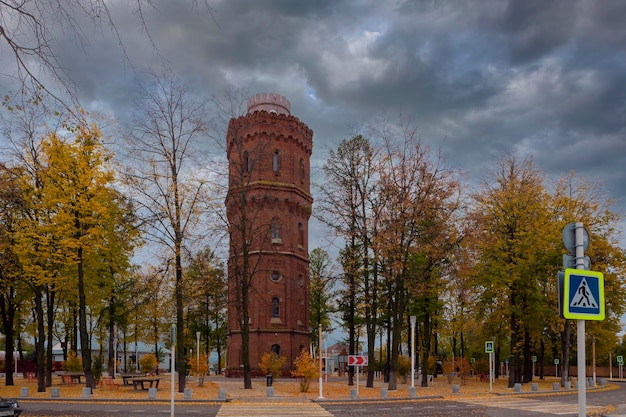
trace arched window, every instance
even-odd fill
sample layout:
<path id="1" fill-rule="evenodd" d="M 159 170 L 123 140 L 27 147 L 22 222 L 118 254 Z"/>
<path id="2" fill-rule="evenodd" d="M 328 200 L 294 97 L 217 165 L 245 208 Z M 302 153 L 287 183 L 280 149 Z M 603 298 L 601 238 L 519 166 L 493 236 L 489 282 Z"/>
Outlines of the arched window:
<path id="1" fill-rule="evenodd" d="M 271 318 L 279 318 L 280 314 L 280 302 L 278 298 L 279 297 L 273 297 L 271 300 Z"/>
<path id="2" fill-rule="evenodd" d="M 302 223 L 298 223 L 299 242 L 300 247 L 304 247 L 304 227 Z"/>
<path id="3" fill-rule="evenodd" d="M 304 179 L 305 175 L 305 170 L 304 161 L 301 157 L 299 164 L 299 174 L 301 179 Z"/>
<path id="4" fill-rule="evenodd" d="M 279 152 L 280 151 L 276 150 L 273 155 L 273 169 L 276 174 L 278 173 L 280 168 Z"/>
<path id="5" fill-rule="evenodd" d="M 248 151 L 245 151 L 244 154 L 244 161 L 246 173 L 250 173 L 251 169 L 251 165 L 250 158 Z"/>
<path id="6" fill-rule="evenodd" d="M 273 219 L 271 225 L 271 239 L 272 243 L 282 243 L 281 234 L 281 230 L 279 222 L 278 224 L 278 219 Z"/>
<path id="7" fill-rule="evenodd" d="M 270 351 L 275 354 L 275 355 L 280 356 L 280 345 L 277 344 L 273 344 L 271 347 Z"/>

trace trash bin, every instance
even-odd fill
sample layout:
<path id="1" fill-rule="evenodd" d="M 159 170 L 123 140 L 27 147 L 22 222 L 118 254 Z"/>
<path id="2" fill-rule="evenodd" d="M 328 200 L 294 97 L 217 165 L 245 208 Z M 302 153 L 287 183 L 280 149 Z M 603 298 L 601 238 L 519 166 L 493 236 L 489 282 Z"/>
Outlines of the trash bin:
<path id="1" fill-rule="evenodd" d="M 271 387 L 273 382 L 273 378 L 272 375 L 266 375 L 266 385 L 267 387 Z"/>

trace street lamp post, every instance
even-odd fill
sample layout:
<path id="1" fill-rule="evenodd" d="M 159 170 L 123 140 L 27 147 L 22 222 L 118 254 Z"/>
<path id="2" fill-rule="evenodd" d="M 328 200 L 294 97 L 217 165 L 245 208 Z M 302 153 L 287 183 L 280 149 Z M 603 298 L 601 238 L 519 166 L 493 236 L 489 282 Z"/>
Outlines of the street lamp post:
<path id="1" fill-rule="evenodd" d="M 197 377 L 199 382 L 199 352 L 200 346 L 199 348 L 200 342 L 200 336 L 201 332 L 200 331 L 196 331 L 197 345 L 197 367 L 198 373 Z"/>
<path id="2" fill-rule="evenodd" d="M 415 374 L 415 334 L 416 320 L 416 316 L 410 316 L 411 334 L 411 388 L 415 388 L 414 380 Z"/>

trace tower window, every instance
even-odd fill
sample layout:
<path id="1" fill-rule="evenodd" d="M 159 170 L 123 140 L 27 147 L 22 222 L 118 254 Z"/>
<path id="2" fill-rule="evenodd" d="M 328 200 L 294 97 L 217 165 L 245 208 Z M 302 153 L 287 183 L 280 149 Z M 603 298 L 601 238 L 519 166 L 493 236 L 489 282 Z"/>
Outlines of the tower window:
<path id="1" fill-rule="evenodd" d="M 280 356 L 280 345 L 276 344 L 273 344 L 270 349 L 271 353 L 273 353 L 278 356 Z"/>
<path id="2" fill-rule="evenodd" d="M 244 153 L 244 157 L 245 171 L 246 173 L 250 173 L 251 171 L 251 165 L 249 153 L 250 152 L 246 151 Z"/>
<path id="3" fill-rule="evenodd" d="M 271 277 L 270 277 L 272 282 L 278 282 L 280 280 L 280 276 L 281 276 L 279 271 L 272 271 L 271 273 Z"/>
<path id="4" fill-rule="evenodd" d="M 305 170 L 304 161 L 301 157 L 299 164 L 299 174 L 301 179 L 304 179 L 305 175 Z"/>
<path id="5" fill-rule="evenodd" d="M 272 243 L 282 243 L 280 224 L 278 223 L 277 219 L 273 219 L 271 225 L 271 239 Z"/>
<path id="6" fill-rule="evenodd" d="M 299 242 L 300 247 L 304 247 L 304 227 L 302 223 L 298 223 Z"/>
<path id="7" fill-rule="evenodd" d="M 271 318 L 279 318 L 280 314 L 280 302 L 278 298 L 279 297 L 273 297 L 271 301 Z"/>
<path id="8" fill-rule="evenodd" d="M 280 173 L 279 172 L 280 166 L 279 152 L 280 151 L 276 150 L 273 155 L 273 169 L 276 174 Z"/>

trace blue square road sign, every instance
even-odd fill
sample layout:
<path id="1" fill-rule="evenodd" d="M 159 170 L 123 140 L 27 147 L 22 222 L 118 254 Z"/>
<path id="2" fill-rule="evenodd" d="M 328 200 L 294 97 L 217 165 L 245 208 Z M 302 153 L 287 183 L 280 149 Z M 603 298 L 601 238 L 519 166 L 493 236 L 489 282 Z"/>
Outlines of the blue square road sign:
<path id="1" fill-rule="evenodd" d="M 567 319 L 584 320 L 605 320 L 604 278 L 603 274 L 599 272 L 567 268 L 565 271 L 562 306 L 563 306 L 563 317 Z"/>

